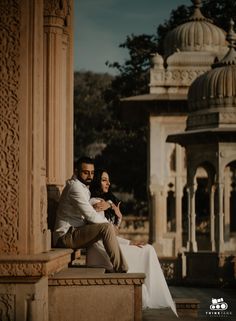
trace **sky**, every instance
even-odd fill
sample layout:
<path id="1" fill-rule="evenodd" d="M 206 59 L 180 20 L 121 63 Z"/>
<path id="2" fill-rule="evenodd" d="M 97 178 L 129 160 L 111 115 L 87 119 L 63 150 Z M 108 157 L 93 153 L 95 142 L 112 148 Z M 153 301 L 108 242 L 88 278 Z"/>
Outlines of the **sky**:
<path id="1" fill-rule="evenodd" d="M 151 35 L 156 33 L 158 25 L 169 19 L 171 10 L 175 9 L 180 5 L 192 5 L 191 0 L 74 0 L 74 71 L 84 70 L 88 70 L 101 73 L 106 72 L 114 74 L 115 70 L 106 66 L 105 61 L 113 62 L 117 61 L 123 63 L 128 56 L 127 50 L 123 48 L 119 48 L 119 44 L 125 42 L 127 36 L 132 34 L 136 35 L 147 34 Z"/>

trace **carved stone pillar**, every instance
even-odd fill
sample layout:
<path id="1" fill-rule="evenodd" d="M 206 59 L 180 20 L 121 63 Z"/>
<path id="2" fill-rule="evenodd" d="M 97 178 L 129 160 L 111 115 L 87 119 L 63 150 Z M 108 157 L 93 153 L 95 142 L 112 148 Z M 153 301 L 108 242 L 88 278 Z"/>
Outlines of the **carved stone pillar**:
<path id="1" fill-rule="evenodd" d="M 215 205 L 214 199 L 215 201 L 215 186 L 211 186 L 210 191 L 210 231 L 211 247 L 211 251 L 215 251 L 216 250 L 215 243 Z"/>
<path id="2" fill-rule="evenodd" d="M 188 251 L 193 252 L 197 252 L 196 233 L 196 223 L 195 204 L 195 199 L 196 185 L 194 184 L 190 185 L 187 190 L 188 196 L 188 238 L 187 247 Z"/>
<path id="3" fill-rule="evenodd" d="M 176 173 L 177 171 L 176 181 L 176 228 L 175 255 L 177 255 L 178 251 L 182 246 L 182 200 L 183 192 L 182 171 L 183 164 L 182 155 L 182 150 L 181 146 L 177 145 L 176 146 Z"/>
<path id="4" fill-rule="evenodd" d="M 217 204 L 216 223 L 216 251 L 220 253 L 223 253 L 224 251 L 224 217 L 223 206 L 224 194 L 223 196 L 224 190 L 224 185 L 222 182 L 218 182 L 216 186 L 217 188 L 217 196 L 216 200 Z"/>
<path id="5" fill-rule="evenodd" d="M 71 1 L 45 0 L 44 3 L 44 84 L 45 88 L 44 95 L 45 120 L 46 124 L 46 160 L 47 184 L 56 186 L 59 190 L 64 184 L 66 179 L 72 174 L 73 158 L 73 110 L 72 101 L 73 79 L 71 76 L 72 62 L 72 35 L 70 21 Z"/>
<path id="6" fill-rule="evenodd" d="M 227 243 L 230 239 L 230 206 L 231 182 L 232 184 L 230 173 L 231 175 L 230 168 L 229 166 L 225 168 L 225 176 L 224 181 L 225 179 L 224 190 L 224 223 L 225 229 L 224 227 L 225 236 L 225 240 Z"/>
<path id="7" fill-rule="evenodd" d="M 152 211 L 153 221 L 154 225 L 152 229 L 152 237 L 154 242 L 153 246 L 154 246 L 158 253 L 162 253 L 163 249 L 162 238 L 163 240 L 163 234 L 166 230 L 166 222 L 163 221 L 163 217 L 162 213 L 163 213 L 166 207 L 166 196 L 162 188 L 156 185 L 152 185 L 151 189 L 152 205 Z"/>
<path id="8" fill-rule="evenodd" d="M 73 56 L 71 16 L 72 6 L 72 1 L 68 0 L 58 1 L 45 0 L 44 3 L 44 112 L 44 122 L 46 127 L 45 144 L 48 203 L 48 218 L 49 228 L 53 231 L 58 202 L 61 190 L 66 180 L 72 175 L 73 169 L 73 72 Z"/>
<path id="9" fill-rule="evenodd" d="M 1 0 L 0 5 L 1 18 L 0 23 L 0 76 L 1 82 L 0 125 L 0 151 L 1 155 L 0 168 L 0 295 L 0 310 L 1 320 L 13 320 L 17 321 L 28 320 L 48 321 L 48 275 L 66 267 L 70 259 L 71 250 L 51 251 L 50 234 L 47 228 L 47 207 L 45 137 L 43 93 L 43 62 L 43 0 Z"/>
<path id="10" fill-rule="evenodd" d="M 156 192 L 156 198 L 155 196 L 156 204 L 156 228 L 155 226 L 156 234 L 157 247 L 158 253 L 159 253 L 163 251 L 163 235 L 166 231 L 167 220 L 166 219 L 166 198 L 167 196 L 165 191 L 164 188 L 159 186 Z M 162 214 L 165 213 L 165 215 Z"/>
<path id="11" fill-rule="evenodd" d="M 8 1 L 1 2 L 1 21 L 4 26 L 1 33 L 1 77 L 2 81 L 0 131 L 1 143 L 0 188 L 1 192 L 0 207 L 1 214 L 0 216 L 1 224 L 0 243 L 1 253 L 10 254 L 30 254 L 39 253 L 50 248 L 47 226 L 47 204 L 45 166 L 43 159 L 43 41 L 43 8 L 42 1 L 19 1 L 15 0 L 9 5 Z"/>

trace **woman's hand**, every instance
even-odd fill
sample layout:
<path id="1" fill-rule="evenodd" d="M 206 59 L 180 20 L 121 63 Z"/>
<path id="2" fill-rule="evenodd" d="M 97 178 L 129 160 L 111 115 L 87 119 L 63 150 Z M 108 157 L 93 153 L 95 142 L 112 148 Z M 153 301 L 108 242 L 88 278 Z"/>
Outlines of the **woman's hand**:
<path id="1" fill-rule="evenodd" d="M 130 241 L 130 245 L 137 246 L 141 248 L 147 244 L 145 242 L 135 241 Z"/>
<path id="2" fill-rule="evenodd" d="M 120 203 L 122 202 L 119 202 L 117 206 L 113 203 L 112 204 L 112 208 L 114 211 L 117 217 L 121 220 L 122 218 L 122 213 L 120 211 Z"/>
<path id="3" fill-rule="evenodd" d="M 111 207 L 111 205 L 107 202 L 105 200 L 101 199 L 102 200 L 98 202 L 93 205 L 93 208 L 98 212 L 104 211 Z"/>

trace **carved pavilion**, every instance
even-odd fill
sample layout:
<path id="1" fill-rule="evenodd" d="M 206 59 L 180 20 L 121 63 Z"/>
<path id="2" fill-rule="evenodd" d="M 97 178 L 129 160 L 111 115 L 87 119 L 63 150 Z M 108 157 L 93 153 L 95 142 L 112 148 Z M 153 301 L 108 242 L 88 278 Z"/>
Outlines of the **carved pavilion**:
<path id="1" fill-rule="evenodd" d="M 236 191 L 235 187 L 236 161 L 236 60 L 236 53 L 235 49 L 236 37 L 233 28 L 234 23 L 231 20 L 231 27 L 227 37 L 229 44 L 229 50 L 223 59 L 213 64 L 212 69 L 196 79 L 190 87 L 188 97 L 189 108 L 190 112 L 187 121 L 187 126 L 185 132 L 169 136 L 168 141 L 173 142 L 177 142 L 186 148 L 187 162 L 188 221 L 187 260 L 187 274 L 189 279 L 197 279 L 202 274 L 211 278 L 219 266 L 223 270 L 227 264 L 235 262 L 236 240 Z M 199 168 L 204 170 L 206 174 L 209 205 L 209 213 L 208 211 L 210 232 L 209 245 L 209 252 L 202 252 L 198 244 L 196 237 L 196 222 L 197 218 L 196 207 L 196 188 Z M 224 278 L 224 272 L 220 272 L 220 276 Z M 202 271 L 200 272 L 198 266 L 201 266 Z M 197 267 L 194 272 L 193 266 Z M 207 260 L 207 264 L 203 263 Z"/>
<path id="2" fill-rule="evenodd" d="M 214 62 L 220 60 L 225 54 L 227 50 L 227 44 L 225 38 L 225 32 L 214 24 L 211 20 L 203 16 L 200 9 L 201 0 L 193 0 L 194 7 L 193 14 L 185 22 L 169 32 L 164 39 L 164 53 L 163 57 L 157 53 L 152 56 L 153 65 L 150 71 L 150 90 L 149 94 L 127 98 L 122 101 L 122 108 L 127 117 L 146 114 L 149 127 L 148 178 L 151 208 L 150 213 L 151 226 L 150 231 L 150 240 L 156 248 L 159 256 L 168 257 L 175 256 L 187 247 L 187 222 L 186 157 L 184 148 L 175 143 L 170 144 L 166 142 L 168 136 L 177 132 L 181 132 L 185 129 L 188 111 L 187 102 L 187 96 L 190 85 L 199 76 L 209 70 Z M 204 196 L 205 174 L 203 170 L 199 174 L 199 183 L 197 187 L 200 197 Z M 202 248 L 209 247 L 204 238 L 209 238 L 203 233 L 202 238 Z M 200 207 L 199 211 L 205 211 L 208 203 L 204 201 L 204 206 Z"/>

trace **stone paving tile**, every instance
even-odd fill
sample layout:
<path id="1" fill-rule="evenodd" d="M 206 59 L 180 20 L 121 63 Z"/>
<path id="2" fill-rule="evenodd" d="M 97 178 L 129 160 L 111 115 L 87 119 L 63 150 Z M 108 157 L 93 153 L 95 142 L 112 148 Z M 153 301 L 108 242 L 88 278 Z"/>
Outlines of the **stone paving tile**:
<path id="1" fill-rule="evenodd" d="M 200 305 L 199 303 L 198 317 L 193 317 L 186 315 L 181 316 L 177 318 L 170 309 L 148 309 L 143 311 L 143 321 L 175 321 L 179 320 L 188 321 L 232 321 L 236 321 L 236 289 L 218 288 L 202 288 L 180 287 L 170 287 L 173 298 L 194 298 L 200 301 Z M 212 312 L 210 308 L 212 298 L 218 299 L 223 298 L 228 305 L 228 309 L 224 311 L 224 314 L 220 313 L 217 317 L 208 313 Z"/>
<path id="2" fill-rule="evenodd" d="M 198 299 L 200 302 L 199 309 L 198 313 L 199 317 L 207 317 L 211 311 L 210 306 L 212 303 L 212 298 L 216 299 L 223 298 L 224 302 L 228 303 L 228 309 L 226 310 L 217 317 L 218 320 L 222 319 L 227 320 L 232 319 L 236 320 L 236 289 L 220 288 L 202 288 L 180 287 L 170 287 L 170 290 L 174 298 L 183 297 L 189 298 L 189 297 Z M 213 318 L 210 316 L 211 320 Z"/>

